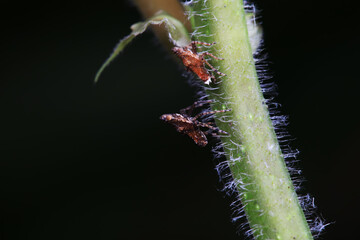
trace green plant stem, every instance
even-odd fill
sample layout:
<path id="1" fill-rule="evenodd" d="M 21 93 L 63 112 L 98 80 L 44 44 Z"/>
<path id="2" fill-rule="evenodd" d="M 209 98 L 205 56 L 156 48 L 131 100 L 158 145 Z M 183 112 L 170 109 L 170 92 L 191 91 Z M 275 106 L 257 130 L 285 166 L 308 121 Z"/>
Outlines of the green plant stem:
<path id="1" fill-rule="evenodd" d="M 228 76 L 221 78 L 221 83 L 212 85 L 213 89 L 207 91 L 211 99 L 216 99 L 217 103 L 213 105 L 213 109 L 226 108 L 231 108 L 227 121 L 218 116 L 216 122 L 217 126 L 230 133 L 229 137 L 222 137 L 224 148 L 232 175 L 241 199 L 252 233 L 256 239 L 281 239 L 285 240 L 296 239 L 313 239 L 293 186 L 282 155 L 263 95 L 260 88 L 248 35 L 244 9 L 242 0 L 209 0 L 205 1 L 196 1 L 192 7 L 194 12 L 193 27 L 199 34 L 198 40 L 208 42 L 214 41 L 217 43 L 211 50 L 214 55 L 224 58 L 223 61 L 213 60 L 212 64 Z"/>

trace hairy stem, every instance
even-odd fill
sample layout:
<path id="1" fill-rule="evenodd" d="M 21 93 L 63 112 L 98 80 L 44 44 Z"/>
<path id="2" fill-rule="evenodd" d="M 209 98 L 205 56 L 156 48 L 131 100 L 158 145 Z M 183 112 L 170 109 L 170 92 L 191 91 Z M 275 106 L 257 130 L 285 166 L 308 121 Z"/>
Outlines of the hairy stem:
<path id="1" fill-rule="evenodd" d="M 240 196 L 253 236 L 257 239 L 313 239 L 290 178 L 283 157 L 265 101 L 260 88 L 250 43 L 242 0 L 209 0 L 205 1 L 193 1 L 192 9 L 193 27 L 197 40 L 218 43 L 210 49 L 214 55 L 224 58 L 223 61 L 211 60 L 212 65 L 228 75 L 221 78 L 221 82 L 213 84 L 207 91 L 211 99 L 216 99 L 216 104 L 213 105 L 214 110 L 229 108 L 233 109 L 226 118 L 218 116 L 216 122 L 221 129 L 230 133 L 229 137 L 221 137 L 236 189 Z"/>

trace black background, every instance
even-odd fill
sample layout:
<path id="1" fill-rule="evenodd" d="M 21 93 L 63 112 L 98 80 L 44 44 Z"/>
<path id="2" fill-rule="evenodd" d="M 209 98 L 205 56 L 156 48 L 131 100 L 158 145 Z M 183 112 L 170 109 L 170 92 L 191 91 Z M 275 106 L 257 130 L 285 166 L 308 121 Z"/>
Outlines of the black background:
<path id="1" fill-rule="evenodd" d="M 201 148 L 158 119 L 161 114 L 174 112 L 194 102 L 196 89 L 189 87 L 179 68 L 150 32 L 138 37 L 104 73 L 98 85 L 93 85 L 94 74 L 107 57 L 118 40 L 129 33 L 129 26 L 142 18 L 129 1 L 76 2 L 26 2 L 2 1 L 1 13 L 1 65 L 0 98 L 1 120 L 0 180 L 1 198 L 0 203 L 1 239 L 153 239 L 240 239 L 235 233 L 237 227 L 230 222 L 230 199 L 217 190 L 221 188 L 209 147 Z M 257 1 L 262 17 L 266 50 L 269 57 L 269 70 L 278 86 L 278 100 L 282 105 L 282 113 L 290 117 L 289 133 L 296 139 L 292 146 L 300 149 L 300 167 L 306 180 L 303 191 L 314 195 L 319 212 L 329 222 L 335 222 L 324 232 L 323 239 L 349 239 L 355 237 L 359 196 L 358 183 L 358 148 L 360 131 L 358 115 L 358 90 L 360 86 L 358 76 L 359 49 L 358 10 L 352 1 L 296 1 L 275 0 L 271 1 Z"/>

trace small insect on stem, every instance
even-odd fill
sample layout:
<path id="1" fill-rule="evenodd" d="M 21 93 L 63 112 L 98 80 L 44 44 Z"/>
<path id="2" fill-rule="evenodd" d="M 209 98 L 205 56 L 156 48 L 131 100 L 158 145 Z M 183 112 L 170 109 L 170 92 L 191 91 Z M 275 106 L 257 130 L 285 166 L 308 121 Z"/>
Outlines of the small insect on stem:
<path id="1" fill-rule="evenodd" d="M 212 53 L 204 52 L 198 55 L 196 48 L 196 44 L 201 45 L 210 46 L 216 43 L 209 43 L 196 41 L 192 41 L 190 44 L 184 47 L 175 47 L 171 49 L 177 57 L 178 56 L 182 61 L 187 71 L 190 71 L 197 75 L 205 84 L 210 84 L 211 80 L 216 81 L 216 79 L 213 74 L 212 75 L 206 67 L 205 69 L 205 64 L 209 66 L 213 71 L 222 76 L 226 76 L 226 74 L 222 73 L 212 66 L 209 62 L 205 60 L 204 56 L 209 56 L 217 60 L 224 60 L 223 58 L 219 58 L 211 54 Z"/>
<path id="2" fill-rule="evenodd" d="M 198 119 L 204 116 L 231 111 L 231 109 L 203 112 L 198 114 L 193 117 L 190 116 L 193 110 L 204 105 L 212 102 L 210 99 L 205 101 L 197 101 L 192 105 L 186 108 L 180 110 L 180 115 L 179 113 L 169 114 L 165 114 L 160 117 L 160 119 L 171 124 L 175 127 L 178 132 L 185 134 L 192 138 L 196 144 L 203 147 L 207 145 L 208 142 L 206 136 L 210 134 L 216 136 L 216 133 L 223 134 L 228 134 L 228 133 L 216 127 L 214 127 L 212 122 L 206 122 L 208 123 L 200 122 Z M 204 132 L 199 128 L 208 128 L 208 130 Z"/>

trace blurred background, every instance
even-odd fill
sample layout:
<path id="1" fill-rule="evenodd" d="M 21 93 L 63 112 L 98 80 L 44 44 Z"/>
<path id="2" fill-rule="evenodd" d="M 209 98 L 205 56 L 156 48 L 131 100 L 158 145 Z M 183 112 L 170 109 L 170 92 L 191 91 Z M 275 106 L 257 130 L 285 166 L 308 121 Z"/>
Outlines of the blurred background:
<path id="1" fill-rule="evenodd" d="M 142 239 L 147 238 L 170 239 L 242 239 L 235 234 L 237 226 L 231 223 L 231 199 L 222 194 L 210 145 L 204 148 L 197 147 L 188 137 L 179 135 L 174 129 L 159 120 L 160 114 L 176 112 L 194 101 L 196 89 L 189 86 L 183 72 L 162 47 L 150 31 L 139 37 L 106 69 L 97 85 L 92 84 L 96 71 L 108 56 L 119 39 L 130 33 L 130 25 L 142 19 L 131 1 L 105 1 L 99 3 L 64 1 L 55 3 L 2 1 L 0 107 L 1 111 L 0 188 L 0 240 L 29 239 Z M 360 85 L 358 77 L 359 50 L 358 11 L 353 0 L 344 2 L 319 0 L 312 2 L 273 1 L 257 0 L 256 4 L 260 10 L 270 74 L 279 87 L 276 100 L 282 104 L 282 113 L 290 117 L 289 131 L 295 140 L 291 146 L 300 150 L 299 166 L 303 171 L 303 191 L 314 196 L 318 211 L 329 222 L 334 222 L 322 235 L 323 239 L 349 239 L 357 235 L 357 204 L 359 200 L 358 174 L 359 156 L 358 150 L 360 130 L 358 115 L 358 92 Z"/>

